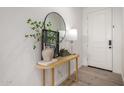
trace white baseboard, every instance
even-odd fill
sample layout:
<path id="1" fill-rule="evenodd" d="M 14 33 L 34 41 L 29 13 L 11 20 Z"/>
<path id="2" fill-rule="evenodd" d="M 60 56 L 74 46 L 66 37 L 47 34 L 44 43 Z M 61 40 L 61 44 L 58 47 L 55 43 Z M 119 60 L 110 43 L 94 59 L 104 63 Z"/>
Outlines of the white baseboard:
<path id="1" fill-rule="evenodd" d="M 82 65 L 84 66 L 88 66 L 87 59 L 88 58 L 84 58 L 83 61 Z"/>
<path id="2" fill-rule="evenodd" d="M 122 75 L 123 85 L 124 83 L 124 75 L 122 73 L 121 77 Z"/>
<path id="3" fill-rule="evenodd" d="M 122 76 L 123 86 L 124 84 L 124 74 L 122 70 L 121 73 L 121 78 Z"/>

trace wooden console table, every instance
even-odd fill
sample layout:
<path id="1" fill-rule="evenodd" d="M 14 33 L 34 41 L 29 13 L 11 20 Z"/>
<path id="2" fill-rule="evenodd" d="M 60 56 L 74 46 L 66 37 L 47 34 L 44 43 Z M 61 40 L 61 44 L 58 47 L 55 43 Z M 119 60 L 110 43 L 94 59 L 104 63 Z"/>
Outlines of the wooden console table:
<path id="1" fill-rule="evenodd" d="M 54 62 L 52 62 L 48 64 L 47 65 L 43 63 L 42 65 L 42 63 L 37 65 L 37 66 L 40 70 L 41 68 L 43 72 L 43 85 L 45 85 L 45 69 L 51 69 L 51 75 L 52 73 L 51 79 L 52 83 L 51 84 L 53 87 L 55 84 L 54 75 L 54 71 L 55 67 L 61 66 L 63 64 L 68 63 L 68 76 L 69 80 L 71 77 L 70 68 L 70 64 L 71 60 L 74 60 L 75 58 L 76 62 L 75 60 L 76 64 L 75 69 L 76 67 L 75 76 L 75 81 L 78 81 L 78 61 L 79 55 L 73 54 L 75 55 L 71 55 L 64 57 L 59 57 L 55 59 L 58 59 Z"/>

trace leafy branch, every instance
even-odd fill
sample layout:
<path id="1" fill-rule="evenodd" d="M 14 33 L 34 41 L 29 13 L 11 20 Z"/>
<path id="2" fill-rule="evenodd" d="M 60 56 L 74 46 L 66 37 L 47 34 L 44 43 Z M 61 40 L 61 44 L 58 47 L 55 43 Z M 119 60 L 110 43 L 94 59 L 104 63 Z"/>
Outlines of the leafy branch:
<path id="1" fill-rule="evenodd" d="M 36 43 L 40 41 L 42 36 L 42 31 L 44 24 L 43 22 L 39 21 L 31 20 L 33 19 L 29 18 L 26 23 L 30 26 L 29 27 L 35 32 L 29 34 L 25 34 L 25 37 L 28 38 L 33 38 L 35 41 L 34 46 L 33 44 L 33 49 L 37 48 L 36 47 Z M 46 29 L 49 31 L 48 36 L 48 42 L 51 43 L 55 40 L 55 35 L 52 35 L 54 34 L 50 32 L 51 30 L 52 25 L 51 22 L 48 22 L 46 25 Z"/>
<path id="2" fill-rule="evenodd" d="M 35 33 L 26 34 L 25 37 L 28 38 L 32 38 L 36 40 L 34 45 L 33 48 L 34 50 L 36 47 L 36 45 L 35 44 L 41 40 L 42 32 L 43 26 L 43 22 L 39 21 L 33 21 L 33 20 L 29 18 L 26 23 L 27 23 L 34 32 Z"/>

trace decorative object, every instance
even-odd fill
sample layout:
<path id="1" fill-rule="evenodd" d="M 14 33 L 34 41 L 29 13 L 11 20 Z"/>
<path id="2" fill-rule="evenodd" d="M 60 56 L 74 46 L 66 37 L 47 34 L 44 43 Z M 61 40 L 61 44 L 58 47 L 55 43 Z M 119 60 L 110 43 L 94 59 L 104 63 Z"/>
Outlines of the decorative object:
<path id="1" fill-rule="evenodd" d="M 45 46 L 51 46 L 49 47 L 54 49 L 54 58 L 59 56 L 59 42 L 60 44 L 63 40 L 66 34 L 66 26 L 64 20 L 61 15 L 56 12 L 51 12 L 47 14 L 44 20 L 44 29 L 42 31 L 42 41 L 41 45 L 42 43 L 42 47 L 41 50 L 42 48 L 41 52 L 44 48 L 43 45 L 45 42 Z M 43 57 L 41 54 L 41 59 L 43 59 Z"/>
<path id="2" fill-rule="evenodd" d="M 35 41 L 33 47 L 34 50 L 36 47 L 36 42 L 37 44 L 40 40 L 41 42 L 42 32 L 43 28 L 44 30 L 44 22 L 33 20 L 30 18 L 29 18 L 26 23 L 30 26 L 29 27 L 34 31 L 29 33 L 31 34 L 25 34 L 25 37 L 28 38 L 33 38 Z M 49 21 L 46 25 L 47 29 L 48 27 L 50 31 L 51 29 L 52 23 L 50 22 Z"/>
<path id="3" fill-rule="evenodd" d="M 54 57 L 53 55 L 54 58 L 58 56 L 59 54 L 59 32 L 49 30 L 45 30 L 45 28 L 42 32 L 42 44 L 41 42 L 42 46 L 41 44 L 42 48 L 43 51 L 45 45 L 47 47 L 48 46 L 53 49 L 54 49 Z M 42 55 L 41 58 L 42 59 L 43 59 Z"/>
<path id="4" fill-rule="evenodd" d="M 67 38 L 69 41 L 71 45 L 71 52 L 73 55 L 73 44 L 75 40 L 76 42 L 77 38 L 77 29 L 72 29 L 68 31 L 67 34 Z"/>
<path id="5" fill-rule="evenodd" d="M 44 48 L 42 52 L 43 60 L 47 62 L 52 60 L 53 58 L 54 52 L 53 48 L 47 47 L 45 48 Z"/>
<path id="6" fill-rule="evenodd" d="M 40 40 L 41 42 L 42 47 L 41 49 L 41 53 L 44 49 L 43 45 L 44 43 L 46 48 L 48 46 L 53 49 L 51 50 L 54 50 L 54 57 L 60 56 L 59 55 L 59 43 L 60 43 L 64 40 L 66 33 L 66 26 L 64 20 L 62 16 L 56 12 L 51 12 L 47 14 L 44 20 L 45 21 L 40 21 L 32 20 L 30 17 L 27 21 L 27 23 L 32 30 L 34 32 L 31 32 L 27 34 L 25 34 L 25 37 L 28 38 L 33 38 L 35 41 L 33 47 L 34 50 L 36 47 L 36 42 L 37 44 Z M 43 59 L 43 57 L 41 54 L 41 59 Z"/>
<path id="7" fill-rule="evenodd" d="M 61 49 L 59 53 L 59 56 L 63 56 L 62 57 L 70 55 L 70 54 L 67 49 Z"/>
<path id="8" fill-rule="evenodd" d="M 37 63 L 45 66 L 47 66 L 59 60 L 55 59 L 52 59 L 52 60 L 47 62 L 42 60 Z"/>
<path id="9" fill-rule="evenodd" d="M 65 22 L 63 18 L 59 13 L 55 12 L 51 12 L 47 14 L 44 21 L 44 29 L 49 30 L 48 24 L 49 24 L 50 21 L 52 23 L 52 27 L 50 29 L 52 29 L 52 31 L 55 31 L 60 33 L 59 38 L 59 43 L 61 43 L 64 39 L 66 35 L 66 26 Z"/>

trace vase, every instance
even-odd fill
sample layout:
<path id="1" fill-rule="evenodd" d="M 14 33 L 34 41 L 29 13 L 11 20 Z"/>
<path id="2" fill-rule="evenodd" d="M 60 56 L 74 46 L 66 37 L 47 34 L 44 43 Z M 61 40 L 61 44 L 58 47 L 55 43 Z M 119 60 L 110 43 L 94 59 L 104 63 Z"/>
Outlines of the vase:
<path id="1" fill-rule="evenodd" d="M 54 52 L 53 48 L 48 47 L 44 49 L 43 48 L 42 54 L 44 62 L 45 61 L 51 61 L 53 58 Z"/>

